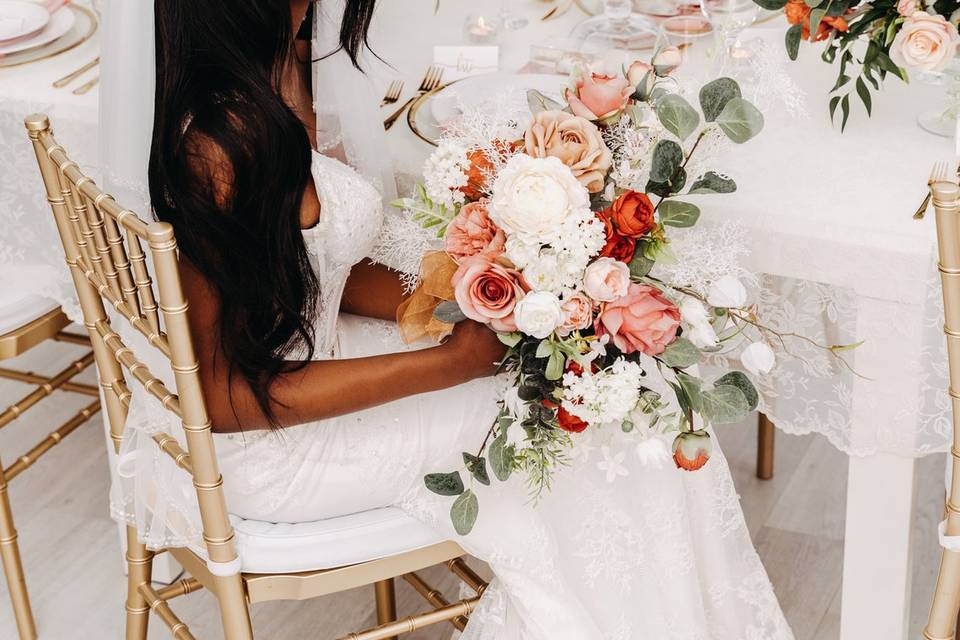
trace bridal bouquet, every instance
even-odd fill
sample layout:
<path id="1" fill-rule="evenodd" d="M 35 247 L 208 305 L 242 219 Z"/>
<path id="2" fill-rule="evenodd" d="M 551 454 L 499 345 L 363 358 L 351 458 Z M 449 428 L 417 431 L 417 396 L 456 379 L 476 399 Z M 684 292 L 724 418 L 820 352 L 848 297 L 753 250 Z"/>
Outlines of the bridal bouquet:
<path id="1" fill-rule="evenodd" d="M 425 178 L 412 197 L 394 203 L 433 235 L 437 248 L 422 256 L 417 289 L 400 310 L 398 323 L 407 341 L 448 333 L 455 322 L 467 318 L 489 325 L 509 349 L 499 368 L 511 381 L 500 402 L 501 411 L 478 451 L 462 455 L 469 480 L 488 485 L 492 475 L 502 482 L 516 472 L 526 473 L 535 496 L 550 486 L 552 473 L 575 453 L 579 434 L 595 430 L 639 433 L 645 449 L 637 454 L 669 457 L 666 442 L 672 439 L 672 460 L 680 470 L 695 471 L 709 462 L 712 438 L 702 425 L 739 422 L 758 406 L 758 393 L 747 374 L 732 370 L 710 380 L 700 377 L 697 366 L 703 358 L 753 334 L 740 358 L 747 369 L 762 375 L 774 366 L 773 337 L 760 321 L 742 283 L 729 273 L 708 283 L 697 277 L 684 277 L 700 267 L 679 264 L 671 243 L 672 230 L 697 226 L 702 210 L 686 197 L 734 192 L 735 181 L 712 170 L 687 174 L 697 150 L 727 140 L 742 144 L 760 132 L 764 119 L 731 78 L 719 78 L 698 90 L 698 110 L 676 90 L 678 85 L 670 76 L 678 51 L 659 51 L 651 64 L 640 62 L 613 76 L 575 72 L 560 104 L 533 90 L 527 95 L 531 114 L 525 119 L 476 113 L 452 128 L 425 165 Z M 456 497 L 450 515 L 459 534 L 469 533 L 478 515 L 478 499 L 458 471 L 426 475 L 426 487 L 438 494 Z M 618 476 L 615 458 L 620 452 L 606 467 L 609 480 Z"/>
<path id="2" fill-rule="evenodd" d="M 796 59 L 801 41 L 826 41 L 826 46 L 821 57 L 827 63 L 839 62 L 838 78 L 831 91 L 829 107 L 832 118 L 838 107 L 841 112 L 841 129 L 845 128 L 850 108 L 850 95 L 855 91 L 868 113 L 872 110 L 871 88 L 877 91 L 889 72 L 907 82 L 911 70 L 943 71 L 956 54 L 960 39 L 956 26 L 960 18 L 960 0 L 878 0 L 871 2 L 856 0 L 753 0 L 761 7 L 771 10 L 783 10 L 791 26 L 786 33 L 786 48 L 790 59 Z"/>

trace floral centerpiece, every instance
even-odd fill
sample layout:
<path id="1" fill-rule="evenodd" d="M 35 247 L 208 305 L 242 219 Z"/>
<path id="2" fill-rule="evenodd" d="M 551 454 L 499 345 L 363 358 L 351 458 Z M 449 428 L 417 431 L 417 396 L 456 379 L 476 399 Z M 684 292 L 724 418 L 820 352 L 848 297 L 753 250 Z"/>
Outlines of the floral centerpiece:
<path id="1" fill-rule="evenodd" d="M 762 7 L 771 10 L 783 10 L 790 25 L 785 37 L 786 50 L 791 59 L 797 58 L 801 41 L 826 42 L 821 58 L 829 64 L 838 63 L 838 78 L 831 91 L 829 106 L 831 117 L 835 117 L 838 106 L 841 113 L 841 129 L 845 128 L 850 112 L 850 96 L 855 92 L 869 115 L 872 109 L 871 90 L 878 90 L 889 73 L 907 82 L 909 72 L 915 70 L 942 71 L 956 54 L 960 39 L 956 26 L 960 20 L 960 3 L 956 0 L 876 0 L 872 2 L 857 0 L 753 0 Z"/>
<path id="2" fill-rule="evenodd" d="M 697 110 L 665 79 L 679 59 L 674 49 L 659 51 L 651 64 L 636 62 L 628 70 L 612 75 L 575 72 L 560 104 L 533 90 L 527 96 L 532 115 L 524 123 L 490 117 L 470 135 L 447 135 L 426 163 L 424 184 L 395 204 L 434 236 L 438 248 L 423 256 L 416 290 L 399 311 L 399 324 L 407 341 L 448 333 L 455 322 L 467 318 L 489 325 L 509 349 L 499 368 L 511 380 L 500 402 L 501 411 L 478 450 L 462 454 L 469 483 L 491 484 L 491 475 L 503 482 L 516 472 L 526 473 L 534 496 L 549 488 L 553 472 L 565 463 L 584 431 L 640 432 L 644 446 L 641 456 L 656 455 L 658 446 L 682 470 L 698 470 L 710 460 L 711 437 L 705 425 L 738 422 L 758 406 L 758 394 L 748 375 L 735 369 L 705 380 L 696 366 L 705 357 L 735 343 L 745 346 L 739 358 L 750 372 L 761 375 L 774 367 L 773 333 L 761 323 L 741 281 L 729 273 L 698 287 L 663 274 L 683 272 L 672 249 L 671 230 L 697 226 L 702 211 L 688 197 L 735 192 L 735 180 L 708 169 L 688 176 L 692 158 L 707 140 L 745 143 L 761 131 L 764 119 L 731 78 L 719 78 L 699 89 Z M 478 499 L 458 469 L 426 475 L 428 489 L 455 498 L 450 515 L 459 534 L 469 533 L 478 515 Z M 616 479 L 618 469 L 610 462 L 607 476 Z"/>

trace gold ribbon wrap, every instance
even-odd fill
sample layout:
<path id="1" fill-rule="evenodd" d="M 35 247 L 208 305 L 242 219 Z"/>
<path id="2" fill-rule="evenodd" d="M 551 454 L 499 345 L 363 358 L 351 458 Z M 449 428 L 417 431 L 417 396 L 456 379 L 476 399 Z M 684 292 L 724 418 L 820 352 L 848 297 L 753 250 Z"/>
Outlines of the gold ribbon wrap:
<path id="1" fill-rule="evenodd" d="M 428 336 L 439 342 L 453 331 L 454 324 L 443 322 L 434 317 L 434 311 L 441 302 L 454 300 L 454 290 L 451 281 L 459 265 L 444 251 L 433 251 L 425 254 L 421 263 L 420 275 L 421 279 L 420 284 L 410 297 L 405 300 L 397 309 L 397 321 L 403 341 L 409 344 Z"/>

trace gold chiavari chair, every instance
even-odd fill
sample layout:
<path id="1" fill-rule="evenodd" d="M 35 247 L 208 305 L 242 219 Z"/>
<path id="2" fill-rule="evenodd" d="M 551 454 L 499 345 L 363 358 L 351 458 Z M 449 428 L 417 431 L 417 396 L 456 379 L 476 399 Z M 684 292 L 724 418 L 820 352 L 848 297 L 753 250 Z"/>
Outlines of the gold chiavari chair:
<path id="1" fill-rule="evenodd" d="M 187 318 L 188 306 L 180 284 L 176 241 L 170 224 L 145 221 L 97 188 L 57 144 L 45 115 L 30 115 L 24 121 L 36 155 L 93 346 L 113 442 L 119 448 L 131 396 L 124 370 L 183 424 L 185 444 L 168 434 L 156 433 L 153 441 L 193 480 L 202 526 L 203 549 L 173 548 L 150 552 L 141 541 L 135 528 L 127 527 L 128 592 L 126 602 L 126 640 L 145 640 L 150 612 L 162 620 L 176 639 L 187 640 L 194 637 L 167 603 L 204 587 L 217 597 L 225 637 L 229 640 L 245 640 L 253 637 L 248 605 L 268 600 L 304 600 L 366 585 L 374 585 L 379 627 L 348 635 L 343 640 L 386 640 L 444 620 L 462 629 L 487 585 L 463 560 L 464 551 L 453 541 L 445 540 L 396 509 L 383 509 L 315 523 L 277 524 L 229 518 Z M 174 382 L 171 390 L 144 364 L 144 355 L 135 354 L 112 327 L 104 306 L 104 300 L 171 365 Z M 450 604 L 414 572 L 441 562 L 477 594 Z M 162 590 L 151 587 L 151 559 L 159 552 L 171 552 L 190 576 Z M 394 591 L 394 578 L 403 577 L 433 608 L 397 621 Z M 156 297 L 142 244 L 147 243 L 156 277 Z"/>
<path id="2" fill-rule="evenodd" d="M 944 330 L 946 334 L 949 368 L 949 393 L 952 405 L 954 439 L 951 453 L 952 479 L 945 507 L 946 519 L 940 534 L 949 537 L 960 536 L 960 190 L 955 180 L 949 177 L 946 165 L 940 164 L 934 170 L 931 180 L 932 201 L 934 206 L 939 252 L 938 268 L 940 272 L 945 314 Z M 960 551 L 945 545 L 942 554 L 940 568 L 933 601 L 923 637 L 929 640 L 954 640 L 957 633 L 957 619 L 960 612 Z"/>
<path id="3" fill-rule="evenodd" d="M 33 640 L 37 635 L 19 550 L 18 537 L 8 494 L 8 483 L 36 462 L 39 458 L 99 411 L 100 405 L 98 387 L 75 382 L 73 378 L 93 363 L 93 353 L 89 352 L 58 373 L 49 377 L 8 368 L 0 368 L 0 378 L 36 385 L 33 390 L 0 413 L 0 428 L 8 426 L 27 411 L 58 390 L 94 396 L 91 402 L 6 468 L 0 462 L 0 554 L 19 636 L 23 640 Z M 4 299 L 0 313 L 0 361 L 9 360 L 23 354 L 40 343 L 50 340 L 89 346 L 89 340 L 84 336 L 64 331 L 70 322 L 58 306 L 39 296 L 31 295 L 14 295 L 9 299 Z"/>

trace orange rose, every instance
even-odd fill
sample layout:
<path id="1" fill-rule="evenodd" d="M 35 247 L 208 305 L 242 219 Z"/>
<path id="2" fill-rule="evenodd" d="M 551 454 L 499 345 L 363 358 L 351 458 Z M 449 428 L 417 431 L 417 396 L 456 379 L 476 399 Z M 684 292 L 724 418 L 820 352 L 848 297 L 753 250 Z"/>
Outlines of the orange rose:
<path id="1" fill-rule="evenodd" d="M 541 403 L 548 408 L 557 410 L 557 422 L 559 427 L 563 430 L 572 433 L 579 433 L 584 431 L 590 424 L 573 415 L 561 406 L 554 402 L 545 399 Z"/>
<path id="2" fill-rule="evenodd" d="M 811 41 L 809 26 L 809 17 L 812 10 L 803 0 L 790 0 L 784 9 L 786 18 L 790 24 L 802 24 L 802 39 Z M 833 30 L 845 32 L 850 28 L 844 17 L 840 16 L 835 17 L 824 16 L 821 20 L 816 33 L 812 39 L 814 41 L 821 41 L 827 38 Z"/>
<path id="3" fill-rule="evenodd" d="M 494 164 L 483 149 L 474 149 L 467 154 L 470 165 L 467 175 L 467 185 L 460 187 L 460 191 L 470 200 L 480 200 L 488 190 L 487 182 L 494 168 Z M 494 145 L 503 160 L 517 149 L 519 143 L 496 140 Z"/>
<path id="4" fill-rule="evenodd" d="M 616 230 L 620 235 L 636 239 L 651 231 L 656 225 L 654 218 L 654 206 L 646 194 L 633 191 L 628 191 L 619 197 L 603 215 L 610 218 Z"/>
<path id="5" fill-rule="evenodd" d="M 596 213 L 597 218 L 603 222 L 605 227 L 606 243 L 600 253 L 601 257 L 610 257 L 623 262 L 628 263 L 632 260 L 635 252 L 636 240 L 632 238 L 624 236 L 617 232 L 609 218 L 602 212 Z"/>

